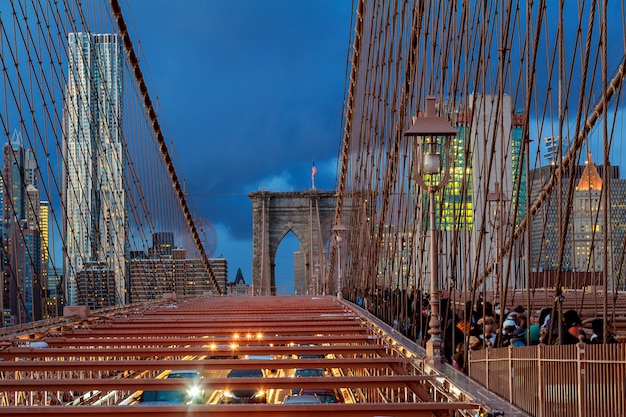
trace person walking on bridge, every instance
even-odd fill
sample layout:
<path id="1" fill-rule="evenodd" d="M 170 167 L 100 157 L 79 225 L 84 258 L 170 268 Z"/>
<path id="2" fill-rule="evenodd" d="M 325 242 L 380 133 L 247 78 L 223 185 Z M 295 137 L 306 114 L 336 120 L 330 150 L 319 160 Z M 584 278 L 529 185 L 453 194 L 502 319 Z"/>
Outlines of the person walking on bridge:
<path id="1" fill-rule="evenodd" d="M 560 345 L 576 344 L 582 342 L 588 343 L 589 341 L 584 333 L 583 329 L 583 325 L 579 315 L 575 310 L 567 310 L 563 315 L 563 332 L 562 330 Z"/>
<path id="2" fill-rule="evenodd" d="M 604 320 L 601 318 L 594 318 L 591 324 L 593 333 L 589 341 L 590 344 L 617 343 L 613 335 L 607 332 L 607 337 L 605 342 L 604 339 Z"/>

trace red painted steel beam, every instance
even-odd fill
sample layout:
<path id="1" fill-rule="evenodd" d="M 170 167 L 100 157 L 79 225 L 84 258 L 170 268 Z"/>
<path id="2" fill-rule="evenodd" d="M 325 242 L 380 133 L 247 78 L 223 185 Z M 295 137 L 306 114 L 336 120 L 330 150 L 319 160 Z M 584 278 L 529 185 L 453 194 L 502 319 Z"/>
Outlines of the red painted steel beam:
<path id="1" fill-rule="evenodd" d="M 247 360 L 233 359 L 187 360 L 126 360 L 104 361 L 95 360 L 83 361 L 3 361 L 1 365 L 2 371 L 40 371 L 44 372 L 57 371 L 88 371 L 161 370 L 188 369 L 208 370 L 243 369 L 284 369 L 307 368 L 386 368 L 409 363 L 411 359 L 395 357 L 396 358 L 348 358 L 326 359 L 285 359 L 263 360 L 251 359 Z"/>
<path id="2" fill-rule="evenodd" d="M 209 321 L 219 323 L 228 323 L 230 318 L 234 321 L 251 322 L 262 322 L 270 320 L 280 322 L 299 322 L 303 321 L 324 322 L 347 323 L 353 323 L 358 320 L 354 316 L 342 315 L 331 315 L 327 314 L 322 310 L 319 312 L 305 312 L 301 311 L 289 312 L 289 317 L 284 317 L 284 311 L 277 314 L 269 314 L 261 312 L 258 315 L 250 316 L 248 311 L 242 314 L 238 315 L 230 313 L 225 316 L 222 314 L 211 314 L 203 313 L 200 315 L 194 315 L 187 312 L 179 316 L 168 314 L 138 316 L 130 318 L 119 318 L 115 317 L 109 320 L 109 323 L 120 325 L 133 325 L 137 323 L 153 324 L 168 319 L 166 321 L 193 324 L 201 324 Z"/>
<path id="3" fill-rule="evenodd" d="M 285 336 L 311 336 L 312 334 L 333 335 L 365 334 L 368 329 L 361 327 L 354 327 L 342 326 L 334 327 L 328 326 L 324 328 L 309 325 L 295 326 L 291 324 L 287 326 L 272 325 L 262 326 L 243 326 L 235 324 L 229 326 L 225 326 L 221 329 L 208 325 L 203 328 L 196 327 L 187 329 L 176 326 L 175 327 L 165 323 L 160 326 L 155 326 L 152 328 L 145 328 L 140 326 L 135 329 L 104 329 L 96 328 L 89 330 L 82 329 L 70 332 L 63 332 L 65 337 L 125 337 L 152 336 L 166 332 L 169 336 L 214 337 L 232 337 L 234 333 L 245 334 L 248 332 L 259 332 L 270 335 Z"/>
<path id="4" fill-rule="evenodd" d="M 134 337 L 116 337 L 108 334 L 105 339 L 94 339 L 85 334 L 78 337 L 46 337 L 38 340 L 47 342 L 50 347 L 81 346 L 146 346 L 150 345 L 159 346 L 184 345 L 189 346 L 200 346 L 212 343 L 226 344 L 237 343 L 243 345 L 253 345 L 259 347 L 267 344 L 267 349 L 273 349 L 270 345 L 307 344 L 324 342 L 329 344 L 338 343 L 365 344 L 380 341 L 381 337 L 363 334 L 347 335 L 326 335 L 322 338 L 313 336 L 271 336 L 265 335 L 260 338 L 253 337 L 249 338 L 244 334 L 239 338 L 234 338 L 231 333 L 230 337 L 217 339 L 199 338 L 192 338 L 180 336 L 166 338 L 153 336 L 144 338 Z M 11 342 L 18 342 L 18 339 L 12 339 Z"/>
<path id="5" fill-rule="evenodd" d="M 473 403 L 453 403 L 425 402 L 423 403 L 376 403 L 299 405 L 279 404 L 209 405 L 175 406 L 87 406 L 66 407 L 60 406 L 36 407 L 5 407 L 6 415 L 26 417 L 46 415 L 47 416 L 76 416 L 81 415 L 99 417 L 125 417 L 148 416 L 173 417 L 186 417 L 192 415 L 213 415 L 223 417 L 245 417 L 249 416 L 262 417 L 304 416 L 309 417 L 326 417 L 330 416 L 351 417 L 378 416 L 413 417 L 453 416 L 456 410 L 477 410 L 479 406 Z"/>
<path id="6" fill-rule="evenodd" d="M 202 336 L 206 334 L 225 335 L 231 336 L 235 333 L 259 332 L 280 335 L 295 335 L 310 336 L 316 334 L 362 334 L 368 330 L 364 327 L 356 325 L 318 323 L 311 320 L 303 324 L 291 323 L 287 325 L 269 322 L 262 323 L 234 322 L 230 324 L 212 325 L 208 322 L 206 326 L 188 326 L 178 325 L 174 322 L 164 321 L 158 325 L 117 328 L 116 326 L 109 328 L 96 327 L 88 329 L 77 329 L 70 332 L 64 332 L 65 336 L 77 337 L 82 336 L 92 337 L 98 335 L 112 335 L 116 334 L 133 336 L 138 335 L 159 333 L 165 328 L 173 330 L 172 335 L 183 334 Z"/>
<path id="7" fill-rule="evenodd" d="M 283 317 L 279 315 L 275 316 L 261 316 L 248 317 L 242 316 L 235 317 L 231 316 L 229 321 L 223 317 L 216 317 L 204 316 L 201 318 L 191 318 L 187 316 L 174 318 L 165 316 L 155 317 L 148 319 L 139 318 L 132 320 L 113 320 L 106 325 L 124 328 L 132 328 L 140 326 L 149 327 L 157 326 L 166 321 L 171 324 L 175 324 L 188 327 L 195 327 L 207 325 L 224 326 L 236 323 L 264 325 L 268 323 L 275 323 L 286 326 L 290 324 L 296 326 L 301 324 L 314 325 L 319 325 L 350 326 L 361 323 L 353 318 L 340 317 L 336 318 L 310 316 L 310 315 Z"/>
<path id="8" fill-rule="evenodd" d="M 201 356 L 215 354 L 231 354 L 233 350 L 225 348 L 212 350 L 208 347 L 182 346 L 175 347 L 128 347 L 114 348 L 110 347 L 96 348 L 86 348 L 76 347 L 36 349 L 32 348 L 10 348 L 0 351 L 0 358 L 9 359 L 19 357 L 25 358 L 80 357 L 95 357 L 106 358 L 119 357 L 143 357 L 147 358 L 181 356 Z M 386 346 L 373 344 L 371 345 L 358 345 L 354 346 L 344 345 L 327 346 L 323 345 L 290 347 L 286 346 L 274 346 L 271 351 L 275 355 L 318 354 L 353 355 L 375 354 Z M 263 348 L 246 346 L 239 346 L 236 351 L 239 356 L 264 354 L 268 352 Z"/>
<path id="9" fill-rule="evenodd" d="M 405 387 L 410 383 L 429 382 L 435 380 L 435 376 L 427 375 L 395 375 L 391 376 L 343 377 L 307 377 L 305 382 L 299 378 L 282 377 L 266 378 L 208 378 L 204 380 L 211 389 L 220 389 L 227 387 L 234 389 L 286 389 L 297 388 L 305 384 L 307 388 L 350 388 Z M 109 392 L 119 390 L 125 391 L 144 390 L 185 390 L 189 381 L 184 379 L 148 379 L 138 378 L 136 379 L 5 379 L 0 380 L 0 391 L 12 392 L 17 391 L 75 391 L 84 392 L 92 390 L 97 390 Z"/>

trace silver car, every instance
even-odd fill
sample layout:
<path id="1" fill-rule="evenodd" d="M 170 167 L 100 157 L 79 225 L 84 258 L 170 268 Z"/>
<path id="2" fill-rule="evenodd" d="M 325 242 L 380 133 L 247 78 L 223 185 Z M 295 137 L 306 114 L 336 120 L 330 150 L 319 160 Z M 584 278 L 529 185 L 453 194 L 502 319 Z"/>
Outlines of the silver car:
<path id="1" fill-rule="evenodd" d="M 315 395 L 286 395 L 283 401 L 283 404 L 320 404 L 321 400 Z"/>

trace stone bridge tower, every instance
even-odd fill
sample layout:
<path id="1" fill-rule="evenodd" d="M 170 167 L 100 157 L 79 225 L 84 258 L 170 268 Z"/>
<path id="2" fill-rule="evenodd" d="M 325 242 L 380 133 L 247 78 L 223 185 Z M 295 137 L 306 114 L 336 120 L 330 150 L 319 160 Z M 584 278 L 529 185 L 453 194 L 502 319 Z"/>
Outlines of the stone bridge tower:
<path id="1" fill-rule="evenodd" d="M 324 268 L 328 256 L 324 249 L 331 236 L 336 200 L 335 194 L 312 189 L 304 192 L 277 192 L 261 191 L 248 194 L 252 202 L 253 224 L 253 243 L 252 280 L 254 295 L 276 295 L 275 259 L 278 247 L 283 238 L 291 231 L 300 241 L 301 262 L 296 263 L 302 268 L 294 267 L 294 289 L 299 294 L 314 293 L 320 290 L 324 277 Z"/>

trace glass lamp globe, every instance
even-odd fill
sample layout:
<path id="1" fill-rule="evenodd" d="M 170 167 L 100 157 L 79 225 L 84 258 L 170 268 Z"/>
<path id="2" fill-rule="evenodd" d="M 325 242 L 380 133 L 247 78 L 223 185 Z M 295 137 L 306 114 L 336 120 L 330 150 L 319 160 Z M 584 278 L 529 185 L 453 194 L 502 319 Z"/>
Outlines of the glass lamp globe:
<path id="1" fill-rule="evenodd" d="M 434 153 L 436 154 L 424 154 L 423 159 L 423 172 L 426 174 L 437 174 L 440 172 L 442 163 L 441 162 L 441 155 Z"/>

